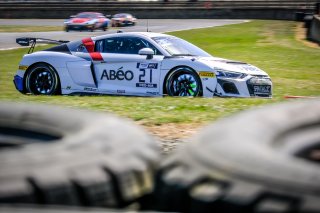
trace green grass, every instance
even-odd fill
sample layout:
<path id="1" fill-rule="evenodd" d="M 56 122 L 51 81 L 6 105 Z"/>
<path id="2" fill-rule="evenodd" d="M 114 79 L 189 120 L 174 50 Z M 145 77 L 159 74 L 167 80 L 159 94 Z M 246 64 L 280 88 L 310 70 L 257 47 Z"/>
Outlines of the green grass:
<path id="1" fill-rule="evenodd" d="M 0 25 L 0 32 L 37 32 L 54 31 L 63 31 L 63 27 L 61 26 L 34 26 L 16 25 Z"/>
<path id="2" fill-rule="evenodd" d="M 0 101 L 7 100 L 22 102 L 37 102 L 84 108 L 101 111 L 113 112 L 124 117 L 128 117 L 145 125 L 156 125 L 168 123 L 205 123 L 251 107 L 284 101 L 283 95 L 297 95 L 320 96 L 320 49 L 307 47 L 294 39 L 295 22 L 281 21 L 254 21 L 249 23 L 203 29 L 175 32 L 171 34 L 185 39 L 199 46 L 208 52 L 215 56 L 244 61 L 256 65 L 270 74 L 274 84 L 274 98 L 268 99 L 211 98 L 173 98 L 169 97 L 159 98 L 120 97 L 112 96 L 39 96 L 23 95 L 16 91 L 12 83 L 12 79 L 21 58 L 27 49 L 0 51 L 0 66 L 1 70 L 0 87 Z"/>

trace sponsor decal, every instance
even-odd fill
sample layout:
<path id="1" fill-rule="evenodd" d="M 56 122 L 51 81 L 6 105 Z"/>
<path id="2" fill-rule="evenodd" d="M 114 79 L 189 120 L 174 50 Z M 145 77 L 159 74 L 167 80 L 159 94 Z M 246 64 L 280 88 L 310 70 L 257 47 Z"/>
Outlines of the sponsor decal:
<path id="1" fill-rule="evenodd" d="M 153 92 L 147 91 L 146 94 L 155 95 L 159 95 L 159 92 Z"/>
<path id="2" fill-rule="evenodd" d="M 19 70 L 25 70 L 23 71 L 27 70 L 28 66 L 23 65 L 19 65 Z"/>
<path id="3" fill-rule="evenodd" d="M 247 65 L 243 65 L 245 66 L 240 66 L 243 70 L 248 71 L 260 71 L 258 69 L 253 66 Z"/>
<path id="4" fill-rule="evenodd" d="M 120 94 L 126 93 L 125 90 L 117 90 L 117 93 L 122 93 Z"/>
<path id="5" fill-rule="evenodd" d="M 267 85 L 255 85 L 253 86 L 254 92 L 255 93 L 269 94 L 270 92 L 271 86 Z"/>
<path id="6" fill-rule="evenodd" d="M 214 78 L 215 77 L 215 73 L 211 72 L 200 71 L 199 74 L 200 77 L 207 78 Z"/>
<path id="7" fill-rule="evenodd" d="M 142 69 L 157 69 L 158 65 L 157 63 L 137 63 L 137 68 Z"/>
<path id="8" fill-rule="evenodd" d="M 103 70 L 102 74 L 100 78 L 100 80 L 103 80 L 104 78 L 108 80 L 120 80 L 120 81 L 124 80 L 131 81 L 134 77 L 134 75 L 132 71 L 130 70 L 124 71 L 122 70 L 123 66 L 116 71 L 117 70 Z"/>
<path id="9" fill-rule="evenodd" d="M 87 91 L 97 91 L 97 88 L 88 87 L 84 87 L 84 90 Z"/>
<path id="10" fill-rule="evenodd" d="M 157 88 L 157 84 L 149 83 L 136 83 L 136 87 L 152 88 Z"/>

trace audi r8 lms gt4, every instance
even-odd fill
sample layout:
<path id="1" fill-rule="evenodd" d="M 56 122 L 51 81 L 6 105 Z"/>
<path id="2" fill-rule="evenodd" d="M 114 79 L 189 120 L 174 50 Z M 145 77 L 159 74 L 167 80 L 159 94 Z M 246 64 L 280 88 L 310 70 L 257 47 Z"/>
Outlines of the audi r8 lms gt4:
<path id="1" fill-rule="evenodd" d="M 130 14 L 124 13 L 120 13 L 122 14 L 115 14 L 111 19 L 111 26 L 113 27 L 130 26 L 130 25 L 133 26 L 136 24 L 136 18 L 134 17 Z"/>
<path id="2" fill-rule="evenodd" d="M 94 12 L 83 12 L 70 17 L 70 19 L 66 20 L 64 23 L 65 27 L 65 31 L 67 32 L 71 30 L 79 30 L 77 31 L 85 30 L 94 31 L 92 30 L 100 29 L 105 31 L 108 27 L 110 20 L 111 19 L 106 18 L 103 14 Z"/>
<path id="3" fill-rule="evenodd" d="M 246 63 L 215 57 L 194 45 L 182 39 L 170 35 L 147 32 L 131 32 L 129 33 L 118 33 L 86 38 L 76 41 L 61 44 L 48 49 L 24 55 L 19 65 L 19 69 L 14 77 L 15 86 L 20 92 L 38 95 L 66 94 L 108 94 L 142 96 L 161 96 L 166 94 L 170 96 L 198 96 L 211 97 L 215 96 L 226 97 L 272 97 L 272 82 L 268 74 L 255 66 Z M 36 38 L 23 38 L 16 42 L 26 46 L 31 41 L 36 41 Z"/>

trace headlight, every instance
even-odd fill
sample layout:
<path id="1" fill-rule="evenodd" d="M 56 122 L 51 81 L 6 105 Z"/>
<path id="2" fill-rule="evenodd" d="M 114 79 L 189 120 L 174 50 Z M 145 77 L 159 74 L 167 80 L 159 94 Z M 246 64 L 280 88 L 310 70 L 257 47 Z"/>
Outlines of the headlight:
<path id="1" fill-rule="evenodd" d="M 271 79 L 267 78 L 260 78 L 255 77 L 251 78 L 248 82 L 249 84 L 258 85 L 270 85 L 272 84 Z"/>
<path id="2" fill-rule="evenodd" d="M 223 69 L 216 68 L 215 70 L 217 74 L 217 77 L 231 78 L 235 78 L 235 79 L 239 78 L 241 79 L 246 77 L 247 75 L 248 74 L 236 72 L 223 70 Z"/>

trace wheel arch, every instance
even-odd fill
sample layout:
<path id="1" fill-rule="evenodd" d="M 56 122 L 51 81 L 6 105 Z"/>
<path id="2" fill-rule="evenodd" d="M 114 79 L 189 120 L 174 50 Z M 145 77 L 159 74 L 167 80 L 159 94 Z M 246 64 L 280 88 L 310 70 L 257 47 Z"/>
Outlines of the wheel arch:
<path id="1" fill-rule="evenodd" d="M 48 62 L 40 61 L 41 62 L 36 62 L 30 65 L 27 69 L 24 75 L 23 80 L 23 92 L 24 90 L 26 94 L 27 92 L 26 82 L 27 83 L 26 81 L 28 73 L 29 74 L 33 67 L 35 67 L 35 66 L 40 64 L 44 64 L 48 66 L 56 73 L 58 80 L 58 94 L 61 94 L 61 82 L 60 77 L 58 73 L 54 67 L 49 63 Z"/>
<path id="2" fill-rule="evenodd" d="M 201 86 L 200 92 L 200 96 L 204 95 L 203 94 L 202 89 L 203 91 L 203 87 L 201 79 L 199 75 L 192 67 L 184 65 L 180 65 L 176 66 L 171 69 L 170 70 L 166 75 L 164 79 L 162 87 L 164 88 L 162 90 L 163 94 L 168 94 L 167 91 L 166 84 L 169 76 L 178 69 L 185 68 L 189 69 L 196 74 L 196 77 L 197 75 L 200 81 L 200 88 Z"/>

